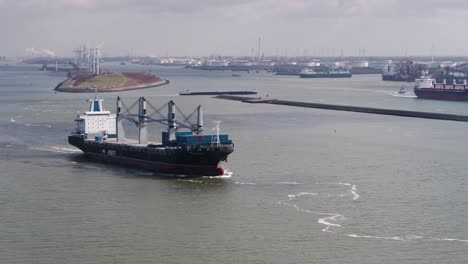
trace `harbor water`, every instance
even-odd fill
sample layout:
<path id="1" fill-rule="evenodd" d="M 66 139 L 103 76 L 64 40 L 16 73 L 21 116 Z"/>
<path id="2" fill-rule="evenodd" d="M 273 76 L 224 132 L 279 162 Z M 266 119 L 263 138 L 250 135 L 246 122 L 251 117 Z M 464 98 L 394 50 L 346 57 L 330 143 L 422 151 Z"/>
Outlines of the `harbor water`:
<path id="1" fill-rule="evenodd" d="M 169 177 L 141 170 L 94 162 L 84 159 L 80 151 L 67 144 L 67 137 L 73 129 L 77 111 L 86 111 L 89 94 L 54 93 L 53 87 L 66 78 L 63 74 L 43 72 L 30 67 L 19 66 L 3 67 L 0 71 L 0 263 L 262 263 L 406 263 L 468 263 L 468 137 L 468 123 L 314 109 L 264 104 L 252 104 L 216 99 L 206 96 L 178 96 L 179 91 L 255 90 L 261 96 L 289 100 L 468 115 L 468 103 L 425 100 L 396 94 L 402 83 L 382 82 L 379 75 L 356 75 L 349 79 L 301 79 L 296 76 L 276 76 L 269 73 L 242 73 L 234 78 L 231 72 L 201 71 L 173 67 L 103 64 L 104 68 L 125 71 L 148 71 L 172 82 L 168 85 L 148 89 L 102 94 L 106 108 L 114 112 L 116 95 L 129 105 L 142 95 L 157 108 L 172 100 L 188 114 L 200 104 L 204 107 L 206 131 L 221 119 L 221 133 L 228 133 L 235 145 L 235 151 L 222 166 L 227 170 L 225 176 L 198 178 Z M 152 140 L 158 140 L 161 127 L 150 126 Z M 405 84 L 411 90 L 411 83 Z"/>

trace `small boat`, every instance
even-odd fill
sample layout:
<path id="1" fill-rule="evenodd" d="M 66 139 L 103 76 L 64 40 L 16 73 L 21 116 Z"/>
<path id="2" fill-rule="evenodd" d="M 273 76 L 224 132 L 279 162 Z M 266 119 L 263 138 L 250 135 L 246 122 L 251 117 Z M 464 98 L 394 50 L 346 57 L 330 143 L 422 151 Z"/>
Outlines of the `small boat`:
<path id="1" fill-rule="evenodd" d="M 409 94 L 409 91 L 407 90 L 402 86 L 398 92 L 396 93 L 401 94 Z"/>
<path id="2" fill-rule="evenodd" d="M 242 75 L 236 74 L 232 74 L 232 77 L 240 77 Z"/>

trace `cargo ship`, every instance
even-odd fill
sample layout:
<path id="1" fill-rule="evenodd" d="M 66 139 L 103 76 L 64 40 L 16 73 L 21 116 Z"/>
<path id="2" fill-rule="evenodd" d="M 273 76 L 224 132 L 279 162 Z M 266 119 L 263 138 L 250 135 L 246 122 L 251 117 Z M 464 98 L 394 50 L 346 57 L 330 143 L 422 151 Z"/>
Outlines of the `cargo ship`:
<path id="1" fill-rule="evenodd" d="M 382 80 L 385 81 L 410 82 L 414 82 L 419 76 L 423 76 L 429 74 L 429 70 L 426 64 L 420 63 L 410 60 L 402 61 L 395 63 L 389 63 L 384 69 L 382 73 Z"/>
<path id="2" fill-rule="evenodd" d="M 167 106 L 167 116 L 164 116 L 142 97 L 133 105 L 138 105 L 138 113 L 131 113 L 119 97 L 117 97 L 117 110 L 115 115 L 103 109 L 103 99 L 96 97 L 89 101 L 89 111 L 78 115 L 76 119 L 76 129 L 68 138 L 68 143 L 83 151 L 86 156 L 95 160 L 135 167 L 159 173 L 174 175 L 199 176 L 217 176 L 225 174 L 223 168 L 218 165 L 222 161 L 227 161 L 228 155 L 234 151 L 234 145 L 227 134 L 219 134 L 219 120 L 212 134 L 204 134 L 202 106 L 199 106 L 187 119 L 183 114 L 184 120 L 176 119 L 176 104 L 171 100 Z M 151 122 L 156 122 L 167 125 L 167 130 L 162 132 L 162 142 L 148 142 L 147 137 L 147 124 Z M 123 124 L 124 119 L 134 123 L 138 129 L 138 140 L 126 139 Z M 159 116 L 148 116 L 146 110 L 147 102 Z M 196 122 L 190 123 L 189 119 L 196 113 Z M 178 131 L 185 128 L 189 131 Z"/>
<path id="3" fill-rule="evenodd" d="M 442 100 L 457 101 L 468 101 L 468 91 L 467 80 L 463 80 L 462 84 L 457 83 L 457 81 L 453 80 L 452 84 L 447 84 L 445 80 L 441 83 L 436 83 L 436 80 L 428 77 L 424 77 L 416 80 L 414 90 L 415 95 L 419 98 L 428 99 Z"/>
<path id="4" fill-rule="evenodd" d="M 313 70 L 306 68 L 299 73 L 300 78 L 351 78 L 352 74 L 348 71 L 335 71 L 321 72 L 317 72 Z"/>

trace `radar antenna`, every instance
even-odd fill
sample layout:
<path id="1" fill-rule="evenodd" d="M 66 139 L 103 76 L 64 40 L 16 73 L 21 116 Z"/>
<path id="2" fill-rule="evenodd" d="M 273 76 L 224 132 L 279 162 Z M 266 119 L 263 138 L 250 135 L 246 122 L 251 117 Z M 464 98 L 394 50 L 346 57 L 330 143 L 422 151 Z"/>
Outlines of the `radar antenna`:
<path id="1" fill-rule="evenodd" d="M 220 130 L 220 125 L 221 121 L 219 120 L 215 121 L 214 120 L 215 126 L 216 127 L 212 128 L 213 133 L 214 132 L 212 136 L 211 143 L 211 145 L 219 146 L 220 144 L 220 136 L 219 138 Z"/>

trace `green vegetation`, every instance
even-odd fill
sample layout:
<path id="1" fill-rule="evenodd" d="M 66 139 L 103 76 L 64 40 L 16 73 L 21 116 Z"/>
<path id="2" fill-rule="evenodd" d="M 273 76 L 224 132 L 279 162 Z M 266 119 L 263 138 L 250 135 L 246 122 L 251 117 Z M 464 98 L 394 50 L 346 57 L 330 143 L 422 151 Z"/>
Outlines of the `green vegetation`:
<path id="1" fill-rule="evenodd" d="M 126 83 L 126 79 L 122 74 L 118 73 L 112 73 L 110 74 L 106 74 L 95 76 L 86 81 L 81 83 L 77 86 L 75 86 L 79 88 L 94 87 L 100 89 L 105 89 L 119 87 L 124 86 Z"/>
<path id="2" fill-rule="evenodd" d="M 122 73 L 118 72 L 106 73 L 96 76 L 83 72 L 79 72 L 74 74 L 68 79 L 58 85 L 55 90 L 65 92 L 89 92 L 94 91 L 95 87 L 100 92 L 107 92 L 139 89 L 163 85 L 169 83 L 169 81 L 160 79 L 159 77 L 144 73 Z"/>

